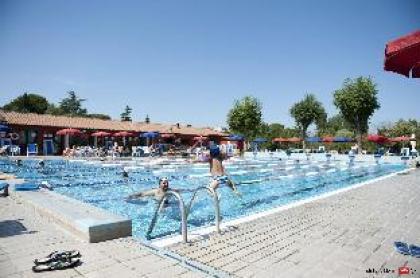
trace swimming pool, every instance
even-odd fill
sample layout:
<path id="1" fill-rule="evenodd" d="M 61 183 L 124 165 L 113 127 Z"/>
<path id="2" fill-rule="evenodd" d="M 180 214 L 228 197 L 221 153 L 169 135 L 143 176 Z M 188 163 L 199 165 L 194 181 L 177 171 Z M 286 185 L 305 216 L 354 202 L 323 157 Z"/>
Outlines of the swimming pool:
<path id="1" fill-rule="evenodd" d="M 208 184 L 209 178 L 208 164 L 191 164 L 181 159 L 173 160 L 144 160 L 110 163 L 94 161 L 45 160 L 45 167 L 40 167 L 37 160 L 23 160 L 22 167 L 10 160 L 4 159 L 0 162 L 0 171 L 13 173 L 22 178 L 39 183 L 46 181 L 53 185 L 55 191 L 62 194 L 132 219 L 133 223 L 133 236 L 144 239 L 157 205 L 155 200 L 150 198 L 131 202 L 127 202 L 123 199 L 131 193 L 156 187 L 159 177 L 168 177 L 172 188 L 184 190 L 181 194 L 186 204 L 190 201 L 193 189 Z M 305 161 L 281 160 L 275 158 L 258 160 L 248 159 L 237 159 L 226 162 L 224 166 L 238 186 L 241 196 L 234 195 L 228 188 L 221 188 L 219 192 L 222 221 L 233 220 L 287 204 L 293 202 L 322 194 L 405 169 L 405 165 L 384 163 L 377 165 L 375 163 L 359 162 L 349 165 L 347 161 Z M 206 192 L 201 192 L 197 197 L 188 216 L 188 230 L 213 225 L 215 219 L 213 201 Z M 171 201 L 159 217 L 151 237 L 156 238 L 179 233 L 180 219 L 178 206 L 175 201 Z M 121 175 L 124 169 L 129 172 L 129 177 L 125 178 Z"/>

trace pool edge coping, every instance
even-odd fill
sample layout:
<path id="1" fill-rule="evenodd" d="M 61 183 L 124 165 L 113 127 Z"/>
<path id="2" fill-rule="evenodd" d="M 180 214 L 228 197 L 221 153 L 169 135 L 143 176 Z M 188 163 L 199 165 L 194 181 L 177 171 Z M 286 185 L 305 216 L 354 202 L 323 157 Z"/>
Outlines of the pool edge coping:
<path id="1" fill-rule="evenodd" d="M 305 199 L 296 201 L 291 203 L 253 214 L 235 219 L 226 222 L 222 222 L 220 226 L 221 230 L 234 226 L 249 222 L 271 215 L 290 209 L 309 203 L 320 200 L 352 190 L 363 187 L 363 186 L 396 176 L 400 174 L 408 173 L 416 169 L 414 168 L 409 168 L 396 172 L 352 185 L 348 187 L 342 188 Z M 182 235 L 176 235 L 159 239 L 151 240 L 150 244 L 158 248 L 161 248 L 169 246 L 182 242 Z M 215 232 L 215 227 L 214 225 L 195 230 L 188 234 L 188 241 L 209 235 Z"/>

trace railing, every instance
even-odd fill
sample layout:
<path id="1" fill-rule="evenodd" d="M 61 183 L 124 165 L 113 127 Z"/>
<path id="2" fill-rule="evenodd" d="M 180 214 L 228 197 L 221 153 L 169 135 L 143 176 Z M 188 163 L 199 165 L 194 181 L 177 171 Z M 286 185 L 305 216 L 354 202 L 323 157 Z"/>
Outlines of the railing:
<path id="1" fill-rule="evenodd" d="M 180 211 L 181 217 L 181 232 L 183 240 L 183 244 L 187 242 L 187 219 L 194 201 L 198 192 L 204 190 L 213 198 L 215 213 L 215 222 L 216 232 L 220 234 L 220 224 L 221 220 L 220 211 L 219 199 L 218 195 L 216 191 L 210 192 L 208 188 L 203 186 L 204 187 L 199 187 L 194 190 L 192 197 L 189 203 L 187 209 L 181 196 L 178 192 L 172 190 L 168 190 L 164 195 L 160 201 L 156 209 L 153 217 L 146 234 L 146 237 L 149 241 L 151 238 L 151 234 L 156 224 L 162 205 L 166 198 L 172 195 L 178 200 L 179 204 Z"/>
<path id="2" fill-rule="evenodd" d="M 215 190 L 212 192 L 210 192 L 208 188 L 203 186 L 204 187 L 199 187 L 195 189 L 187 209 L 187 218 L 189 214 L 193 203 L 198 192 L 204 190 L 213 198 L 215 213 L 215 220 L 216 232 L 219 233 L 220 233 L 220 220 L 221 222 L 220 211 L 219 200 L 218 195 L 216 190 Z"/>
<path id="3" fill-rule="evenodd" d="M 149 226 L 148 230 L 146 234 L 146 238 L 148 239 L 152 238 L 150 236 L 154 228 L 161 208 L 165 199 L 171 195 L 172 195 L 178 200 L 179 204 L 180 211 L 181 217 L 181 232 L 183 240 L 183 244 L 187 242 L 187 215 L 183 199 L 179 193 L 171 190 L 167 190 L 158 205 L 152 220 Z"/>

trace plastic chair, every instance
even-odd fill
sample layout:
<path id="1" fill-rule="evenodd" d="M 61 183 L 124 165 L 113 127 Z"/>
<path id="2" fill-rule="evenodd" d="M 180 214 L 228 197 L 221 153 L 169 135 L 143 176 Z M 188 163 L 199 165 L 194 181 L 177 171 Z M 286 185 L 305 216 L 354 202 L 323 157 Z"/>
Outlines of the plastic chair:
<path id="1" fill-rule="evenodd" d="M 37 155 L 38 153 L 38 149 L 37 144 L 28 144 L 27 147 L 27 156 L 31 155 L 34 154 L 32 155 Z"/>

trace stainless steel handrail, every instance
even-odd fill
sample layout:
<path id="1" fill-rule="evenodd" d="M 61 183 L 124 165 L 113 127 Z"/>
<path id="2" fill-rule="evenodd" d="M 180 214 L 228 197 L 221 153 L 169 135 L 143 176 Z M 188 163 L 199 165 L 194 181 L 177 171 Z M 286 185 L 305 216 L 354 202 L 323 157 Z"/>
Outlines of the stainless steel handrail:
<path id="1" fill-rule="evenodd" d="M 198 192 L 204 190 L 212 197 L 213 197 L 214 208 L 215 210 L 215 216 L 216 222 L 215 224 L 216 228 L 216 232 L 219 233 L 221 232 L 220 227 L 221 218 L 220 215 L 220 211 L 219 198 L 217 193 L 215 189 L 212 194 L 211 192 L 210 192 L 208 187 L 206 187 L 202 186 L 195 189 L 189 204 L 186 211 L 187 216 L 187 218 L 189 214 L 193 203 Z"/>
<path id="2" fill-rule="evenodd" d="M 187 213 L 185 207 L 184 202 L 180 194 L 179 193 L 172 190 L 167 190 L 158 205 L 153 218 L 149 226 L 146 236 L 147 239 L 150 239 L 150 235 L 152 232 L 155 226 L 159 213 L 159 211 L 164 202 L 166 198 L 172 195 L 178 200 L 179 204 L 180 211 L 181 217 L 181 232 L 183 240 L 183 244 L 187 242 Z"/>

